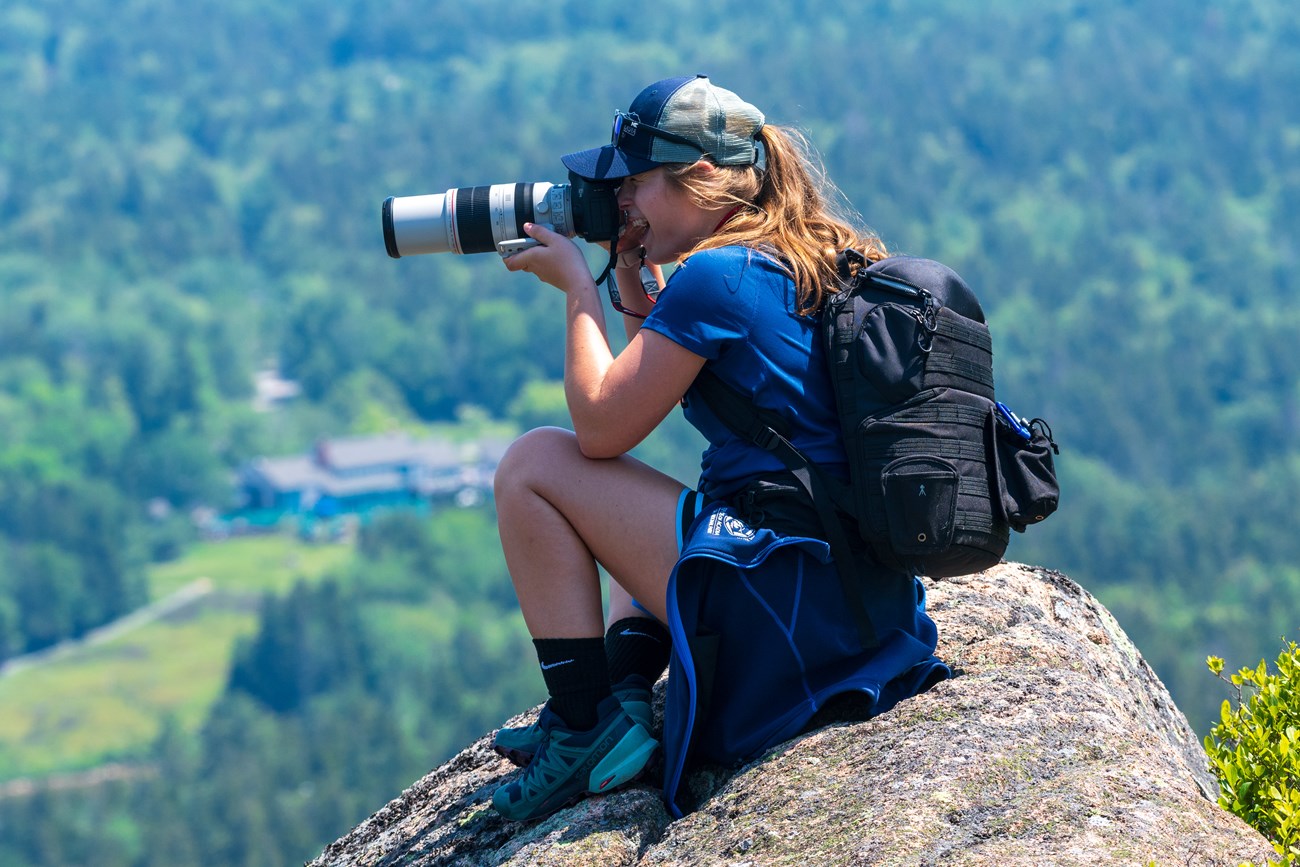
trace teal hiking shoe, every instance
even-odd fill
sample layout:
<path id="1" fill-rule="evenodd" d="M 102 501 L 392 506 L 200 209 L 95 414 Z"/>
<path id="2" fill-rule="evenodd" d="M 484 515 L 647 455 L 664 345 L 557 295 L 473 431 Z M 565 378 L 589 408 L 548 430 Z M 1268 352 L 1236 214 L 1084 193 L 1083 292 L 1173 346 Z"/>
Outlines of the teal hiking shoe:
<path id="1" fill-rule="evenodd" d="M 542 709 L 536 722 L 526 726 L 499 729 L 494 736 L 492 747 L 494 751 L 518 766 L 526 766 L 532 758 L 545 735 L 546 729 L 559 719 L 546 704 Z M 613 693 L 630 717 L 649 733 L 653 733 L 652 691 L 649 682 L 639 675 L 631 675 L 612 688 Z"/>
<path id="2" fill-rule="evenodd" d="M 550 727 L 559 722 L 558 716 L 552 712 L 548 702 L 542 708 L 536 721 L 526 726 L 503 728 L 496 732 L 493 739 L 492 748 L 495 752 L 520 767 L 526 766 L 532 759 Z"/>
<path id="3" fill-rule="evenodd" d="M 642 773 L 659 744 L 639 723 L 635 722 L 614 696 L 609 696 L 598 707 L 599 721 L 591 731 L 578 732 L 564 727 L 556 714 L 550 714 L 543 722 L 543 736 L 531 761 L 516 779 L 498 788 L 493 795 L 493 808 L 506 819 L 524 821 L 543 818 L 589 794 L 607 793 L 635 779 Z"/>

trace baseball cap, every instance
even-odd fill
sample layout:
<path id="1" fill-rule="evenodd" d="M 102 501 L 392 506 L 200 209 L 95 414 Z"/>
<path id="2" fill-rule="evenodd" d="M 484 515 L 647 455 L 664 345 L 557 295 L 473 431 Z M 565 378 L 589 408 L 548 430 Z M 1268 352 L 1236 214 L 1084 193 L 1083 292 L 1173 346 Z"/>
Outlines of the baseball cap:
<path id="1" fill-rule="evenodd" d="M 756 138 L 765 121 L 763 113 L 730 91 L 716 86 L 704 75 L 663 79 L 643 89 L 626 112 L 620 111 L 615 114 L 611 144 L 566 155 L 560 159 L 567 168 L 581 177 L 591 180 L 617 179 L 644 172 L 665 164 L 692 162 L 704 158 L 719 166 L 764 165 L 765 155 L 762 144 Z"/>

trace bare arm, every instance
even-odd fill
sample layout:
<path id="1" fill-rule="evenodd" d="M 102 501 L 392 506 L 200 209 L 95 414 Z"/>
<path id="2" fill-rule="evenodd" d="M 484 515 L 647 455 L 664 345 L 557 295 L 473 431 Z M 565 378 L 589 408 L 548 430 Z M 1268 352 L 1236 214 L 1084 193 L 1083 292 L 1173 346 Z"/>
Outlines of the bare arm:
<path id="1" fill-rule="evenodd" d="M 643 316 L 648 314 L 653 305 L 645 293 L 645 288 L 641 283 L 640 268 L 628 268 L 618 267 L 614 272 L 623 306 Z M 642 319 L 633 316 L 623 315 L 624 325 L 627 338 L 631 340 L 640 328 Z M 647 267 L 651 270 L 661 288 L 665 285 L 665 280 L 662 270 L 658 265 L 647 263 Z"/>
<path id="2" fill-rule="evenodd" d="M 586 457 L 605 458 L 621 455 L 641 442 L 669 414 L 695 378 L 706 360 L 657 333 L 636 328 L 627 346 L 616 358 L 609 347 L 602 297 L 588 269 L 586 261 L 574 243 L 545 228 L 529 226 L 529 234 L 544 245 L 522 252 L 506 260 L 509 270 L 526 270 L 566 293 L 565 393 L 579 446 Z M 629 292 L 628 301 L 636 299 L 650 306 L 637 280 L 635 295 Z"/>

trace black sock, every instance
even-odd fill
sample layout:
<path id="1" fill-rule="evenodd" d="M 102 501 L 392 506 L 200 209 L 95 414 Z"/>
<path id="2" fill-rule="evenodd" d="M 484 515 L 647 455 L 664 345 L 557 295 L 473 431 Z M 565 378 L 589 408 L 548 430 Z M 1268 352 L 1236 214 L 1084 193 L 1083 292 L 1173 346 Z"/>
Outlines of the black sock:
<path id="1" fill-rule="evenodd" d="M 651 686 L 655 683 L 668 665 L 672 644 L 668 629 L 656 619 L 643 617 L 628 617 L 620 620 L 613 624 L 606 633 L 604 643 L 611 682 L 616 685 L 631 674 L 641 675 Z"/>
<path id="2" fill-rule="evenodd" d="M 543 675 L 550 697 L 550 707 L 570 728 L 581 731 L 593 728 L 598 720 L 597 707 L 602 700 L 610 695 L 609 672 L 603 641 L 599 638 L 554 638 L 533 640 Z"/>

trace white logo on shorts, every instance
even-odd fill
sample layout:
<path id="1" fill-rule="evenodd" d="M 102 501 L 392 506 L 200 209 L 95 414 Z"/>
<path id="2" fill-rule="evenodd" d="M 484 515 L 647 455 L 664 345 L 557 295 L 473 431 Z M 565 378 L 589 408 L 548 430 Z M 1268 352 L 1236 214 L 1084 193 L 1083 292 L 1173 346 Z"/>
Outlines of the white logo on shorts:
<path id="1" fill-rule="evenodd" d="M 755 530 L 736 517 L 723 511 L 712 513 L 709 520 L 707 531 L 710 535 L 721 536 L 724 532 L 731 536 L 746 540 L 753 539 L 756 534 Z"/>

